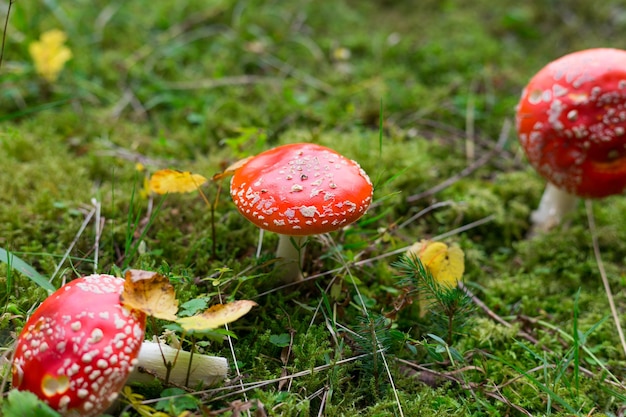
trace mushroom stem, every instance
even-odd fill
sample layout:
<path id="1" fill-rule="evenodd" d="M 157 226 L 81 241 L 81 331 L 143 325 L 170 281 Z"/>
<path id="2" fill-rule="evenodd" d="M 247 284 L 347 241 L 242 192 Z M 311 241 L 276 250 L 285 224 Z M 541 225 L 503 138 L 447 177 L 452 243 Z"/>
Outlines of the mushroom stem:
<path id="1" fill-rule="evenodd" d="M 168 371 L 163 359 L 172 366 L 169 376 L 169 381 L 175 384 L 193 387 L 201 383 L 205 385 L 212 385 L 226 378 L 228 370 L 228 362 L 226 358 L 200 354 L 194 351 L 193 356 L 190 352 L 173 348 L 164 343 L 144 341 L 139 352 L 138 361 L 127 382 L 136 382 L 143 383 L 151 381 L 156 376 L 164 380 Z"/>
<path id="2" fill-rule="evenodd" d="M 294 236 L 279 234 L 279 241 L 276 253 L 276 258 L 281 258 L 281 262 L 278 266 L 279 270 L 278 275 L 286 282 L 302 281 L 304 278 L 302 274 L 302 266 L 305 250 L 305 245 L 307 240 L 307 236 Z"/>
<path id="3" fill-rule="evenodd" d="M 575 209 L 578 201 L 578 197 L 563 190 L 548 182 L 545 190 L 538 207 L 531 215 L 532 226 L 530 231 L 529 236 L 548 231 L 560 223 L 567 214 Z"/>

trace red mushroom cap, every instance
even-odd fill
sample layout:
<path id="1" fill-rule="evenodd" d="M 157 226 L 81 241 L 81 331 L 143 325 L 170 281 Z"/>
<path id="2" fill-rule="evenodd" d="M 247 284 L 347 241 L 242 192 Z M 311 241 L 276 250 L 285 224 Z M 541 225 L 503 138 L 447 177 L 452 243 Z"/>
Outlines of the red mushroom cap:
<path id="1" fill-rule="evenodd" d="M 372 183 L 367 175 L 356 162 L 348 159 L 331 149 L 319 145 L 307 143 L 295 143 L 274 148 L 257 155 L 235 171 L 231 181 L 231 196 L 242 215 L 260 228 L 285 235 L 300 236 L 324 233 L 336 230 L 355 221 L 363 215 L 371 203 L 373 191 Z"/>
<path id="2" fill-rule="evenodd" d="M 99 415 L 114 401 L 133 367 L 144 338 L 146 315 L 141 312 L 128 309 L 120 304 L 120 297 L 125 280 L 108 275 L 92 275 L 77 279 L 63 286 L 44 301 L 28 320 L 18 339 L 12 370 L 13 376 L 12 383 L 14 388 L 30 391 L 65 416 L 77 416 L 86 417 Z"/>
<path id="3" fill-rule="evenodd" d="M 550 63 L 534 76 L 524 90 L 517 109 L 516 121 L 519 138 L 530 162 L 540 174 L 559 188 L 581 197 L 599 198 L 620 193 L 626 188 L 626 51 L 606 48 L 579 51 L 562 57 Z"/>

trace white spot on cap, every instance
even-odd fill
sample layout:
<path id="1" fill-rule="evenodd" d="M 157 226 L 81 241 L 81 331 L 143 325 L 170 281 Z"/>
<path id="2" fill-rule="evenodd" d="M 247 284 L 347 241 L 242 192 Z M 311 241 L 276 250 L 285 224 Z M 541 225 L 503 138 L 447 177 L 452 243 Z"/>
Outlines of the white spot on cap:
<path id="1" fill-rule="evenodd" d="M 567 114 L 567 119 L 571 121 L 576 121 L 578 117 L 578 110 L 574 109 L 572 110 L 570 110 Z"/>
<path id="2" fill-rule="evenodd" d="M 305 217 L 309 217 L 307 218 L 314 217 L 317 213 L 317 208 L 314 206 L 304 206 L 299 209 L 299 210 L 301 214 Z"/>
<path id="3" fill-rule="evenodd" d="M 80 371 L 80 367 L 78 364 L 74 363 L 68 368 L 68 369 L 66 373 L 68 377 L 70 377 L 74 375 Z"/>
<path id="4" fill-rule="evenodd" d="M 554 97 L 560 97 L 565 95 L 568 91 L 568 89 L 564 87 L 559 84 L 555 84 L 554 83 L 553 88 Z"/>
<path id="5" fill-rule="evenodd" d="M 68 395 L 64 395 L 59 399 L 59 403 L 58 404 L 60 408 L 65 409 L 69 404 L 71 400 L 71 399 Z"/>
<path id="6" fill-rule="evenodd" d="M 532 90 L 528 96 L 528 99 L 529 103 L 534 105 L 540 103 L 542 98 L 542 91 L 540 90 Z"/>
<path id="7" fill-rule="evenodd" d="M 140 339 L 143 337 L 143 331 L 140 325 L 136 323 L 133 329 L 133 334 L 135 338 L 139 340 Z"/>
<path id="8" fill-rule="evenodd" d="M 120 329 L 124 327 L 126 322 L 125 321 L 125 320 L 116 315 L 115 318 L 114 322 L 115 328 L 119 330 Z"/>
<path id="9" fill-rule="evenodd" d="M 92 332 L 90 338 L 86 341 L 89 343 L 93 344 L 97 343 L 101 341 L 104 335 L 102 330 L 99 328 L 95 328 Z"/>

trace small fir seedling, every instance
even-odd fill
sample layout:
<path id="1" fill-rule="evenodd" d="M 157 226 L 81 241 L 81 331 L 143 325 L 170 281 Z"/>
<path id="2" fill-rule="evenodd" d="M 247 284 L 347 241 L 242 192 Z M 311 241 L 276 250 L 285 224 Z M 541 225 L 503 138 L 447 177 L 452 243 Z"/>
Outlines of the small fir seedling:
<path id="1" fill-rule="evenodd" d="M 404 255 L 394 265 L 400 272 L 399 284 L 407 289 L 405 297 L 410 300 L 418 299 L 427 301 L 429 319 L 434 327 L 446 334 L 445 338 L 447 343 L 451 344 L 455 334 L 459 334 L 466 325 L 472 307 L 471 298 L 463 291 L 456 286 L 450 286 L 439 282 L 418 256 L 411 254 Z"/>
<path id="2" fill-rule="evenodd" d="M 372 378 L 372 382 L 376 393 L 380 393 L 382 388 L 381 384 L 384 380 L 384 364 L 382 356 L 386 351 L 390 349 L 393 343 L 392 336 L 390 332 L 390 320 L 381 315 L 371 314 L 358 317 L 358 323 L 355 329 L 358 335 L 355 340 L 359 351 L 368 355 L 361 359 L 361 371 Z"/>

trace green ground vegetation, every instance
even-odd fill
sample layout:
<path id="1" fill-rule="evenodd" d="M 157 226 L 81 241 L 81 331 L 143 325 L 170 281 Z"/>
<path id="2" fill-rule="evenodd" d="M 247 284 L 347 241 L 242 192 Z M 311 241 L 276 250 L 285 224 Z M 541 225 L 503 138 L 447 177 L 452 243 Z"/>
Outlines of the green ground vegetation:
<path id="1" fill-rule="evenodd" d="M 12 4 L 0 77 L 0 247 L 18 256 L 57 288 L 66 280 L 95 271 L 118 274 L 128 267 L 158 271 L 169 276 L 182 303 L 215 304 L 219 297 L 255 300 L 260 306 L 231 326 L 233 351 L 225 341 L 198 335 L 193 343 L 204 352 L 228 357 L 233 370 L 221 390 L 181 391 L 187 395 L 142 405 L 137 399 L 111 412 L 127 416 L 151 415 L 149 406 L 169 415 L 238 415 L 240 408 L 257 415 L 312 416 L 521 416 L 624 415 L 626 363 L 609 310 L 593 253 L 591 235 L 583 204 L 555 231 L 528 240 L 529 217 L 546 184 L 528 166 L 515 138 L 513 111 L 525 82 L 546 63 L 573 50 L 602 46 L 621 47 L 626 36 L 626 9 L 621 1 L 540 0 L 311 1 L 231 0 L 127 1 L 16 1 Z M 362 220 L 342 231 L 310 240 L 303 269 L 309 281 L 281 290 L 271 272 L 276 235 L 265 233 L 260 257 L 256 257 L 258 230 L 239 215 L 228 196 L 228 179 L 207 184 L 202 190 L 215 205 L 213 213 L 197 194 L 148 196 L 143 193 L 146 175 L 165 167 L 211 176 L 241 158 L 283 143 L 314 142 L 331 147 L 358 161 L 375 182 L 374 204 Z M 505 325 L 478 307 L 463 305 L 451 331 L 438 303 L 421 315 L 411 288 L 419 284 L 399 251 L 418 240 L 442 236 L 465 251 L 465 284 Z M 602 256 L 620 312 L 626 305 L 626 199 L 618 195 L 593 204 Z M 44 299 L 47 291 L 3 262 L 0 267 L 0 340 L 5 357 L 31 309 Z M 54 83 L 37 77 L 27 46 L 53 27 L 64 31 L 73 56 Z M 172 388 L 159 384 L 131 387 L 147 401 L 170 395 Z M 428 191 L 455 175 L 459 180 L 434 194 Z M 483 163 L 467 175 L 458 175 L 481 159 Z"/>

